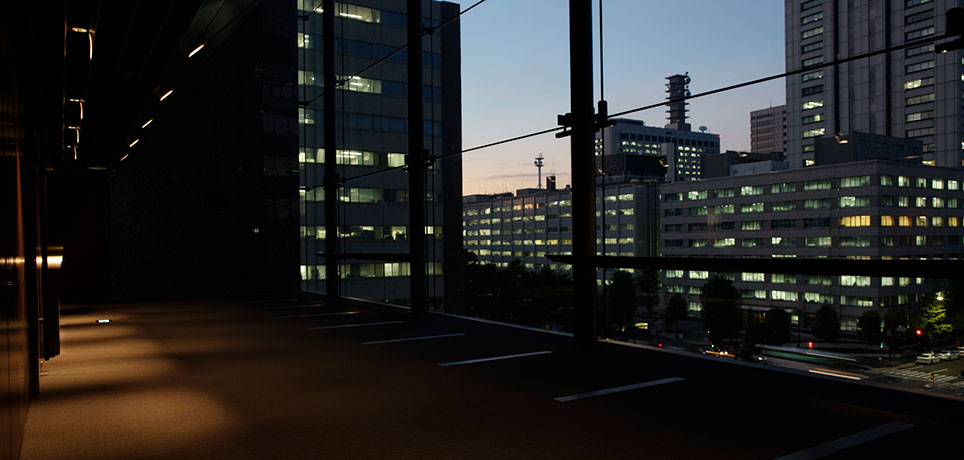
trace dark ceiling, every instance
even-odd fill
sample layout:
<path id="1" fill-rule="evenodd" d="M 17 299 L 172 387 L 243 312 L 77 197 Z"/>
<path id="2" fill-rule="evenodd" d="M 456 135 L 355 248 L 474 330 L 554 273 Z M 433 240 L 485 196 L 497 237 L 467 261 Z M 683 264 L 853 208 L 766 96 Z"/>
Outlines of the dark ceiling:
<path id="1" fill-rule="evenodd" d="M 32 77 L 25 97 L 45 122 L 43 142 L 46 146 L 48 168 L 111 170 L 131 151 L 130 146 L 144 123 L 163 112 L 162 96 L 176 85 L 185 67 L 195 60 L 203 60 L 230 31 L 232 24 L 260 0 L 138 0 L 69 0 L 61 4 L 45 2 L 28 2 L 13 8 L 13 13 L 24 18 L 18 26 L 27 40 L 21 45 L 24 58 L 20 74 Z M 205 49 L 189 59 L 189 53 L 204 43 Z"/>

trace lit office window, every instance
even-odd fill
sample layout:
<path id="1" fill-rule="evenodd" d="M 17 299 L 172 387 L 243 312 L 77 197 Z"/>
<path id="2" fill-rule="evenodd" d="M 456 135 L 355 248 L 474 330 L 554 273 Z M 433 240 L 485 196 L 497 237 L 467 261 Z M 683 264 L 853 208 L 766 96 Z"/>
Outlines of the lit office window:
<path id="1" fill-rule="evenodd" d="M 708 271 L 689 270 L 689 278 L 692 279 L 708 279 L 709 275 Z"/>
<path id="2" fill-rule="evenodd" d="M 757 202 L 755 203 L 747 203 L 741 205 L 741 212 L 743 213 L 764 212 L 764 202 Z"/>
<path id="3" fill-rule="evenodd" d="M 748 282 L 765 282 L 765 273 L 745 272 L 741 274 L 741 281 Z"/>
<path id="4" fill-rule="evenodd" d="M 763 186 L 742 186 L 740 190 L 740 196 L 748 196 L 763 195 Z"/>
<path id="5" fill-rule="evenodd" d="M 866 227 L 870 226 L 870 220 L 871 220 L 869 215 L 864 215 L 860 216 L 850 216 L 840 217 L 840 226 L 845 227 Z"/>

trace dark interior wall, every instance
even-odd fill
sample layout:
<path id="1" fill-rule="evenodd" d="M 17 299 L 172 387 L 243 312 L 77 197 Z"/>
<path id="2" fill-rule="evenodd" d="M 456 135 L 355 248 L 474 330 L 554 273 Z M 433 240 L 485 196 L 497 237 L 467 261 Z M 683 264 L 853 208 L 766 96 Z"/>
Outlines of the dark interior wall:
<path id="1" fill-rule="evenodd" d="M 170 86 L 175 90 L 156 113 L 144 116 L 155 119 L 110 180 L 110 262 L 113 299 L 197 298 L 298 290 L 297 135 L 296 49 L 289 38 L 296 35 L 294 1 L 265 2 L 253 8 L 216 42 L 209 43 Z"/>
<path id="2" fill-rule="evenodd" d="M 5 70 L 0 73 L 0 459 L 18 459 L 30 400 L 37 393 L 39 375 L 38 318 L 42 296 L 42 278 L 36 262 L 40 230 L 39 218 L 42 201 L 38 195 L 42 182 L 45 116 L 27 101 L 38 100 L 40 81 L 37 61 L 31 58 L 32 47 L 30 26 L 44 28 L 25 19 L 26 8 L 5 3 L 0 6 L 0 64 Z"/>
<path id="3" fill-rule="evenodd" d="M 22 173 L 20 157 L 23 153 L 23 135 L 20 118 L 22 108 L 8 89 L 10 81 L 3 77 L 0 94 L 0 111 L 3 115 L 0 148 L 0 196 L 2 212 L 0 230 L 0 376 L 0 459 L 13 459 L 18 458 L 29 399 L 29 390 L 26 316 L 28 307 L 26 278 L 27 272 L 23 230 L 24 218 L 20 177 Z M 5 48 L 9 44 L 3 43 L 0 48 Z"/>

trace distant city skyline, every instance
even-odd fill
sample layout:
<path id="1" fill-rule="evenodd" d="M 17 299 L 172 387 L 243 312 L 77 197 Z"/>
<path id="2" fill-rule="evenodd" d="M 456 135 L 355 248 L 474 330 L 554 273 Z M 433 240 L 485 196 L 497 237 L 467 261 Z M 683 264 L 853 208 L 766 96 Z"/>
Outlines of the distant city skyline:
<path id="1" fill-rule="evenodd" d="M 784 71 L 784 2 L 753 0 L 738 3 L 689 0 L 670 2 L 607 1 L 603 1 L 605 95 L 611 114 L 665 100 L 665 76 L 687 72 L 693 78 L 689 88 L 696 93 Z M 557 114 L 569 111 L 568 9 L 565 3 L 547 0 L 530 0 L 523 2 L 486 2 L 461 17 L 462 44 L 463 148 L 468 148 L 552 127 Z M 463 158 L 463 194 L 494 193 L 537 186 L 537 171 L 532 160 L 541 151 L 545 157 L 542 177 L 555 173 L 560 188 L 569 183 L 569 141 L 550 134 L 466 154 Z M 749 111 L 785 104 L 785 83 L 782 78 L 768 83 L 690 101 L 689 121 L 695 130 L 706 125 L 709 131 L 721 135 L 721 149 L 750 150 Z M 665 106 L 625 116 L 643 120 L 652 127 L 667 124 Z M 598 12 L 594 11 L 595 94 L 599 99 L 598 34 Z"/>

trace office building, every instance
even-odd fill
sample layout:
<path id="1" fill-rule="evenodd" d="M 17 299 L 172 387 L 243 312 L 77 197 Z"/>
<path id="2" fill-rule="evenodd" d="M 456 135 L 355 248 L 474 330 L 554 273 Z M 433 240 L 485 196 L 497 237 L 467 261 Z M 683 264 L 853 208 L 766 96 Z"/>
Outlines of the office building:
<path id="1" fill-rule="evenodd" d="M 710 179 L 684 184 L 661 185 L 661 254 L 673 257 L 703 256 L 738 257 L 888 259 L 957 259 L 964 256 L 962 223 L 964 199 L 964 172 L 959 168 L 944 168 L 882 160 L 867 161 Z M 762 273 L 740 273 L 737 266 L 728 274 L 742 295 L 745 308 L 785 308 L 811 315 L 823 304 L 833 305 L 840 313 L 843 330 L 855 330 L 857 318 L 867 309 L 900 308 L 909 311 L 915 306 L 915 296 L 931 290 L 933 286 L 921 278 L 897 277 L 790 275 Z M 663 278 L 666 296 L 678 293 L 687 297 L 691 313 L 699 310 L 699 289 L 712 274 L 705 271 L 666 270 Z"/>
<path id="2" fill-rule="evenodd" d="M 651 161 L 633 156 L 639 156 L 662 160 L 662 164 L 665 168 L 665 180 L 670 182 L 696 180 L 701 177 L 701 160 L 704 155 L 720 153 L 720 135 L 680 129 L 647 126 L 644 121 L 624 118 L 610 119 L 613 125 L 605 128 L 595 135 L 597 164 L 600 164 L 599 156 L 605 155 L 607 182 L 615 182 L 648 177 L 657 166 Z"/>
<path id="3" fill-rule="evenodd" d="M 518 259 L 527 269 L 539 269 L 543 267 L 566 270 L 568 266 L 551 262 L 545 258 L 546 254 L 572 254 L 572 219 L 571 190 L 567 188 L 562 190 L 550 189 L 512 196 L 494 196 L 488 201 L 479 200 L 477 195 L 465 201 L 463 212 L 464 241 L 465 249 L 475 254 L 480 261 L 503 267 Z M 605 185 L 605 199 L 602 186 L 597 188 L 597 248 L 601 254 L 605 245 L 605 255 L 632 256 L 657 256 L 658 183 L 654 180 Z"/>
<path id="4" fill-rule="evenodd" d="M 944 54 L 936 53 L 933 42 L 826 67 L 819 66 L 873 51 L 939 36 L 945 33 L 945 11 L 962 5 L 958 0 L 911 0 L 891 1 L 857 0 L 846 2 L 823 0 L 785 0 L 786 71 L 797 71 L 813 66 L 813 70 L 791 76 L 786 79 L 788 160 L 793 168 L 814 165 L 815 138 L 860 132 L 916 139 L 922 141 L 921 162 L 927 166 L 962 167 L 962 87 L 962 50 L 954 50 Z"/>
<path id="5" fill-rule="evenodd" d="M 424 129 L 427 157 L 437 156 L 461 150 L 461 118 L 459 25 L 457 20 L 425 38 L 423 48 L 425 72 L 423 94 L 425 117 L 423 126 L 408 127 L 407 98 L 407 49 L 391 54 L 406 43 L 406 16 L 404 3 L 382 0 L 359 5 L 337 2 L 335 58 L 337 79 L 336 118 L 337 174 L 345 182 L 339 193 L 338 252 L 359 255 L 354 259 L 344 259 L 340 266 L 343 295 L 407 304 L 409 288 L 409 263 L 400 259 L 409 252 L 408 209 L 408 174 L 400 168 L 406 164 L 408 129 Z M 322 86 L 322 15 L 315 9 L 317 1 L 299 0 L 301 18 L 298 22 L 299 96 L 303 103 L 300 109 L 301 232 L 302 288 L 309 291 L 325 292 L 325 259 L 317 253 L 325 251 L 325 230 L 323 177 L 325 170 L 321 104 Z M 440 272 L 443 264 L 453 267 L 448 275 L 457 275 L 461 250 L 461 156 L 454 156 L 432 162 L 425 181 L 428 244 L 425 253 L 429 275 L 429 297 L 439 301 L 445 294 Z M 422 19 L 426 26 L 437 26 L 445 19 L 458 14 L 458 5 L 446 2 L 431 2 Z M 387 59 L 360 76 L 355 74 L 383 57 Z M 397 169 L 355 180 L 351 178 L 390 168 Z M 376 260 L 379 254 L 395 255 L 394 260 Z"/>
<path id="6" fill-rule="evenodd" d="M 787 163 L 781 160 L 782 156 L 777 152 L 769 154 L 728 150 L 722 153 L 704 156 L 702 166 L 702 175 L 703 179 L 757 173 L 787 169 Z"/>
<path id="7" fill-rule="evenodd" d="M 753 111 L 750 114 L 751 144 L 750 152 L 767 154 L 777 152 L 785 157 L 787 150 L 787 137 L 786 104 L 775 107 Z"/>

